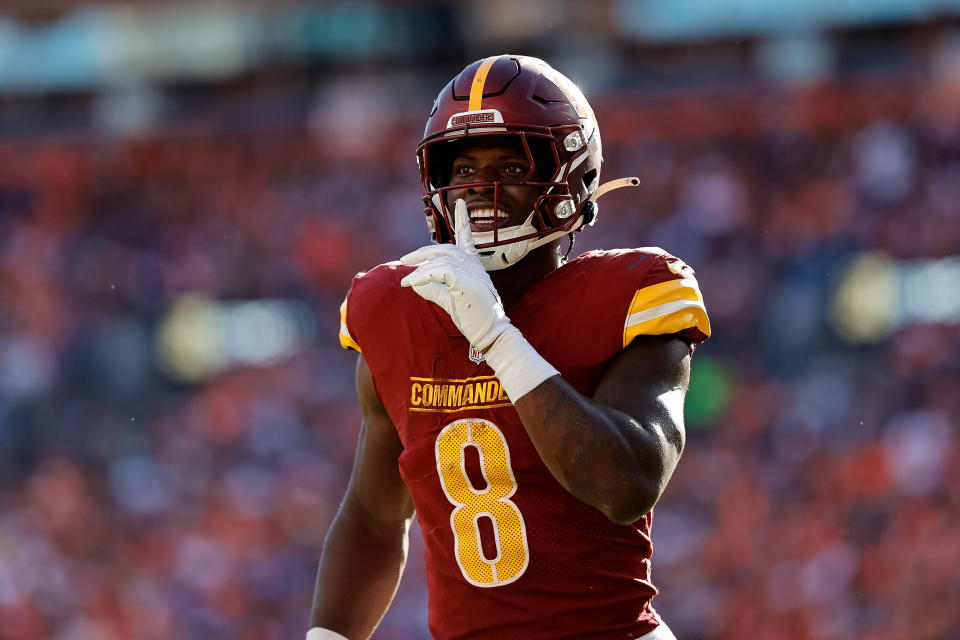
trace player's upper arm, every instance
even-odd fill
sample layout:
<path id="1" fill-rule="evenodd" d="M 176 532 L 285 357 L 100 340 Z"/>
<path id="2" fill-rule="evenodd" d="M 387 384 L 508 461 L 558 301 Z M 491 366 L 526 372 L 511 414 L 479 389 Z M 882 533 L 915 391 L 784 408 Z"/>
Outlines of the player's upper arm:
<path id="1" fill-rule="evenodd" d="M 342 508 L 349 510 L 351 516 L 363 518 L 370 527 L 392 529 L 397 523 L 409 520 L 414 514 L 412 500 L 399 472 L 398 460 L 403 448 L 397 430 L 378 397 L 369 368 L 361 355 L 356 365 L 356 390 L 363 416 L 363 421 L 350 482 Z"/>
<path id="2" fill-rule="evenodd" d="M 682 451 L 685 439 L 683 417 L 684 397 L 689 384 L 691 353 L 688 343 L 675 335 L 642 335 L 634 338 L 629 345 L 615 357 L 601 379 L 594 394 L 595 401 L 626 413 L 661 437 L 665 446 L 669 444 L 674 451 L 664 451 L 665 472 L 671 472 Z"/>

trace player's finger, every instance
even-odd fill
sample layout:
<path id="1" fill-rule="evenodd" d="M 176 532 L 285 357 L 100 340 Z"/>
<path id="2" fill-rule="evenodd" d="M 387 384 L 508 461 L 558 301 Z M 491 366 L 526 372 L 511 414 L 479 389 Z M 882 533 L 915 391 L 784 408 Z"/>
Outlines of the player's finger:
<path id="1" fill-rule="evenodd" d="M 457 199 L 455 206 L 455 240 L 458 247 L 471 254 L 475 253 L 475 244 L 472 235 L 469 216 L 466 204 L 463 199 Z"/>
<path id="2" fill-rule="evenodd" d="M 451 292 L 445 285 L 433 282 L 412 287 L 413 291 L 426 300 L 434 303 L 438 305 L 452 316 L 454 309 Z"/>
<path id="3" fill-rule="evenodd" d="M 401 281 L 401 286 L 406 287 L 417 287 L 431 282 L 429 271 L 423 271 L 418 269 L 405 276 Z"/>
<path id="4" fill-rule="evenodd" d="M 441 254 L 437 250 L 441 248 L 441 245 L 422 247 L 402 256 L 399 260 L 402 264 L 409 265 L 418 265 L 429 260 L 437 258 Z"/>
<path id="5" fill-rule="evenodd" d="M 447 257 L 455 257 L 459 250 L 452 245 L 445 244 L 439 245 L 430 245 L 420 248 L 402 256 L 399 260 L 402 264 L 413 266 L 417 266 L 427 261 Z"/>
<path id="6" fill-rule="evenodd" d="M 456 274 L 445 264 L 438 264 L 434 265 L 424 265 L 404 277 L 401 281 L 401 286 L 411 287 L 415 287 L 431 283 L 439 283 L 447 287 L 453 286 L 456 282 Z"/>

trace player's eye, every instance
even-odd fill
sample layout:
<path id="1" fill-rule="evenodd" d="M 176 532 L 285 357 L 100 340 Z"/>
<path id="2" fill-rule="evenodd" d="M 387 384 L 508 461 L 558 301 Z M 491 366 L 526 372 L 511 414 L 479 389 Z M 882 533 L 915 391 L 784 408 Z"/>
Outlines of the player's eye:
<path id="1" fill-rule="evenodd" d="M 504 166 L 504 172 L 510 175 L 522 175 L 526 174 L 528 168 L 518 163 L 510 163 Z"/>
<path id="2" fill-rule="evenodd" d="M 472 167 L 467 164 L 459 164 L 454 166 L 454 175 L 469 175 L 472 171 Z"/>

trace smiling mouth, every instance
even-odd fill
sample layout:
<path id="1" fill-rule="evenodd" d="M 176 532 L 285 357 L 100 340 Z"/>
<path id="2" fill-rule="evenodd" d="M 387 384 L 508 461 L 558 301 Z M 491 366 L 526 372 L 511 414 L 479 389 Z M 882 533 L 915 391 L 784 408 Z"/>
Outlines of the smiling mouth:
<path id="1" fill-rule="evenodd" d="M 509 218 L 509 214 L 501 209 L 490 208 L 479 208 L 469 212 L 472 231 L 480 231 L 493 230 L 495 218 L 500 228 L 504 222 Z"/>

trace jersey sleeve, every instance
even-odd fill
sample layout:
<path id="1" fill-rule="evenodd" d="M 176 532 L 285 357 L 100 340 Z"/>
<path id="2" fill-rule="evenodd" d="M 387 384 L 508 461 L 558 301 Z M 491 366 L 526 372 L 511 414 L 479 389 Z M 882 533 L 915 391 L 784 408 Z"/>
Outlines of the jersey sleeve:
<path id="1" fill-rule="evenodd" d="M 384 338 L 384 332 L 392 326 L 392 319 L 409 311 L 402 301 L 409 298 L 410 291 L 399 286 L 399 281 L 413 268 L 397 263 L 386 263 L 364 272 L 360 272 L 355 275 L 350 288 L 340 308 L 340 321 L 339 338 L 341 346 L 346 349 L 351 349 L 369 356 L 369 351 L 372 347 L 379 351 Z M 414 294 L 417 300 L 421 299 Z"/>
<path id="2" fill-rule="evenodd" d="M 681 260 L 664 252 L 659 252 L 655 257 L 653 265 L 638 284 L 626 313 L 623 334 L 623 347 L 627 346 L 637 335 L 654 335 L 679 334 L 695 345 L 704 341 L 711 335 L 710 323 L 703 298 L 693 270 Z"/>

